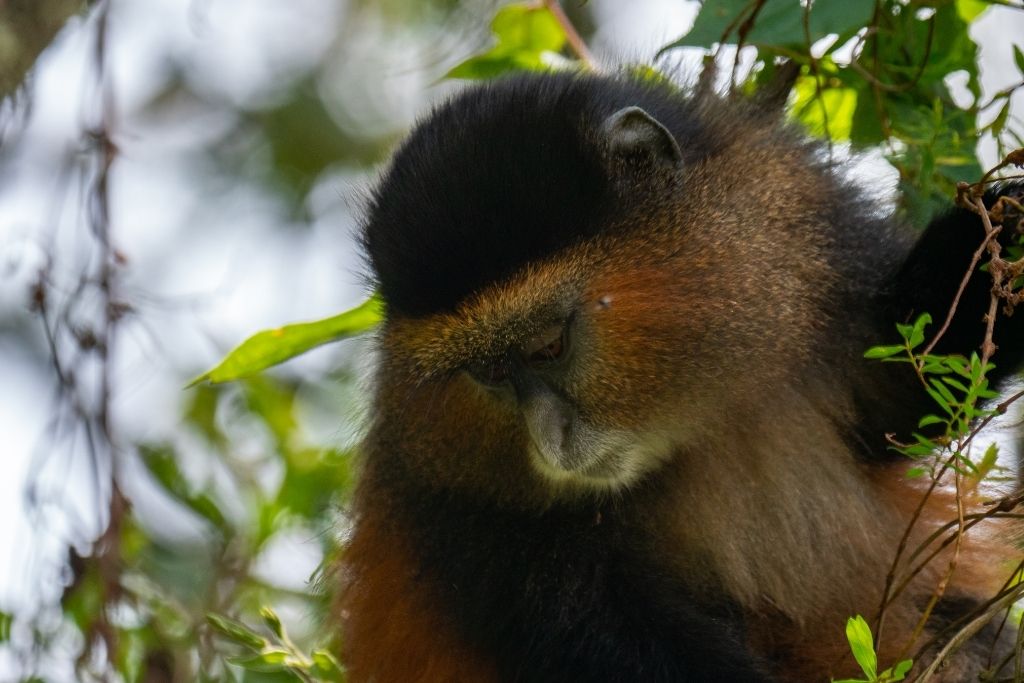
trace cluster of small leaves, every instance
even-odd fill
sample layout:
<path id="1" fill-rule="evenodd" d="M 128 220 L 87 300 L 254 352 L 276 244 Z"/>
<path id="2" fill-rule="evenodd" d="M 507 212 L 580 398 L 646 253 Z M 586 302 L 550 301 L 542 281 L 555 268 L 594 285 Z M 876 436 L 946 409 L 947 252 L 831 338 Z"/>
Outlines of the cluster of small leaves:
<path id="1" fill-rule="evenodd" d="M 843 679 L 832 683 L 891 683 L 904 680 L 913 665 L 913 660 L 902 660 L 894 666 L 879 673 L 877 669 L 877 659 L 871 630 L 865 619 L 860 614 L 848 619 L 846 626 L 846 636 L 855 659 L 865 675 L 864 679 Z"/>
<path id="2" fill-rule="evenodd" d="M 802 67 L 795 86 L 790 114 L 813 134 L 862 147 L 885 146 L 889 160 L 899 172 L 901 207 L 919 225 L 948 203 L 957 181 L 982 175 L 974 150 L 979 134 L 992 133 L 1001 149 L 1022 145 L 1022 133 L 1010 115 L 1011 96 L 1024 85 L 1024 54 L 1013 48 L 1022 81 L 982 102 L 978 66 L 978 46 L 969 33 L 970 26 L 989 5 L 979 0 L 929 1 L 910 4 L 897 0 L 799 3 L 782 0 L 706 0 L 690 32 L 664 49 L 687 46 L 709 49 L 724 44 L 754 47 L 758 55 L 748 80 L 736 86 L 751 92 L 773 80 L 777 59 L 789 59 Z M 954 98 L 946 79 L 952 73 L 962 74 L 971 103 L 963 105 Z M 984 125 L 979 122 L 998 106 L 998 114 Z"/>
<path id="3" fill-rule="evenodd" d="M 976 483 L 996 470 L 997 448 L 993 443 L 976 463 L 961 448 L 971 434 L 975 421 L 994 415 L 996 411 L 980 406 L 984 401 L 999 397 L 990 387 L 987 375 L 995 365 L 983 362 L 976 352 L 967 357 L 955 354 L 943 355 L 918 350 L 925 341 L 925 329 L 933 321 L 929 313 L 923 313 L 911 324 L 896 324 L 903 344 L 871 347 L 864 355 L 870 359 L 911 364 L 939 411 L 922 417 L 917 429 L 931 429 L 931 435 L 913 432 L 914 443 L 893 445 L 895 450 L 913 459 L 929 459 L 929 467 L 915 467 L 908 471 L 908 476 L 920 476 L 927 473 L 936 474 L 935 464 L 945 459 L 945 454 L 951 452 L 954 457 L 950 467 Z"/>
<path id="4" fill-rule="evenodd" d="M 262 607 L 259 613 L 264 625 L 269 632 L 269 637 L 264 636 L 242 623 L 221 615 L 207 614 L 207 622 L 224 640 L 234 644 L 245 653 L 228 657 L 226 661 L 248 672 L 262 674 L 258 679 L 262 683 L 324 681 L 341 683 L 345 680 L 343 668 L 332 654 L 324 649 L 314 649 L 308 656 L 289 637 L 278 615 L 270 607 Z"/>
<path id="5" fill-rule="evenodd" d="M 307 656 L 292 640 L 287 640 L 271 605 L 286 605 L 305 619 L 325 611 L 322 599 L 312 588 L 300 591 L 281 587 L 257 567 L 261 557 L 270 552 L 275 539 L 298 533 L 326 558 L 335 551 L 333 524 L 350 486 L 350 453 L 307 443 L 302 434 L 296 385 L 264 376 L 225 386 L 195 386 L 184 412 L 189 439 L 201 439 L 213 461 L 199 464 L 205 475 L 195 475 L 195 460 L 177 443 L 141 444 L 138 461 L 151 481 L 178 510 L 172 514 L 201 527 L 201 536 L 171 537 L 153 531 L 152 521 L 125 514 L 118 537 L 120 569 L 115 581 L 96 563 L 71 559 L 77 580 L 65 590 L 61 606 L 70 626 L 83 635 L 94 633 L 101 614 L 110 627 L 103 635 L 120 675 L 128 682 L 150 680 L 164 669 L 180 675 L 189 670 L 199 680 L 234 680 L 252 683 L 275 680 L 340 680 L 340 668 L 320 648 L 330 644 L 307 628 L 296 641 L 313 653 Z M 229 613 L 251 620 L 262 619 L 274 636 L 248 653 L 249 659 L 229 657 L 214 642 L 210 628 L 229 638 L 243 632 L 224 625 L 234 623 L 207 613 Z M 81 677 L 104 677 L 88 659 L 77 662 Z M 262 435 L 261 445 L 240 446 L 238 432 Z M 277 473 L 278 483 L 263 483 L 268 473 Z"/>

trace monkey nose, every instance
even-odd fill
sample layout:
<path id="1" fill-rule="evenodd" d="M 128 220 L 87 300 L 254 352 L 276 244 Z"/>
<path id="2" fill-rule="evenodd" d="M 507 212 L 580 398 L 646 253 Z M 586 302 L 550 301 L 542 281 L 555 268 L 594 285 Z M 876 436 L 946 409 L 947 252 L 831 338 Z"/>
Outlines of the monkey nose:
<path id="1" fill-rule="evenodd" d="M 552 393 L 531 397 L 523 403 L 522 410 L 529 434 L 534 447 L 548 464 L 556 468 L 569 471 L 577 470 L 581 465 L 576 456 L 572 436 L 574 419 L 571 407 Z"/>

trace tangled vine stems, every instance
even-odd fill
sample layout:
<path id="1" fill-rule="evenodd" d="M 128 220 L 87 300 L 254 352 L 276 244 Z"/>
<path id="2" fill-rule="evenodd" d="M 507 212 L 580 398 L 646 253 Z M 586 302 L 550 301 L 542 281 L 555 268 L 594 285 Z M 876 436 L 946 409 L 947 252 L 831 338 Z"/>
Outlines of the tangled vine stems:
<path id="1" fill-rule="evenodd" d="M 1024 517 L 1014 512 L 1024 501 L 1024 495 L 1019 493 L 983 503 L 988 509 L 975 513 L 965 513 L 962 474 L 956 464 L 975 439 L 997 416 L 1005 414 L 1011 405 L 1024 397 L 1023 389 L 998 404 L 966 434 L 944 446 L 948 453 L 914 511 L 901 538 L 887 576 L 875 622 L 876 649 L 881 642 L 887 608 L 927 566 L 952 544 L 952 556 L 909 640 L 904 645 L 896 660 L 902 659 L 920 638 L 935 607 L 944 594 L 956 568 L 963 537 L 968 530 L 987 519 Z M 1009 166 L 1024 166 L 1024 148 L 1010 153 L 977 182 L 958 184 L 956 201 L 958 205 L 979 215 L 984 231 L 982 242 L 974 252 L 941 327 L 914 362 L 914 370 L 922 384 L 928 386 L 923 373 L 925 360 L 948 330 L 970 278 L 975 272 L 983 255 L 987 255 L 991 281 L 989 306 L 985 316 L 985 334 L 981 346 L 981 382 L 989 369 L 989 362 L 997 349 L 994 339 L 995 321 L 1002 301 L 1004 314 L 1011 315 L 1016 306 L 1024 301 L 1024 290 L 1014 288 L 1014 283 L 1024 275 L 1024 258 L 1009 260 L 1002 257 L 1002 246 L 997 238 L 1005 226 L 1016 225 L 1024 214 L 1019 196 L 1002 196 L 989 207 L 984 206 L 985 189 L 1000 170 Z M 931 678 L 943 660 L 974 636 L 1002 610 L 1006 609 L 1022 596 L 1020 588 L 1008 581 L 994 598 L 968 614 L 958 623 L 959 627 L 916 680 L 923 682 Z M 934 531 L 911 552 L 905 561 L 910 564 L 941 538 L 941 543 L 897 580 L 910 539 L 928 501 L 950 469 L 953 469 L 957 517 Z M 917 649 L 915 660 L 934 646 L 940 634 L 936 634 Z"/>

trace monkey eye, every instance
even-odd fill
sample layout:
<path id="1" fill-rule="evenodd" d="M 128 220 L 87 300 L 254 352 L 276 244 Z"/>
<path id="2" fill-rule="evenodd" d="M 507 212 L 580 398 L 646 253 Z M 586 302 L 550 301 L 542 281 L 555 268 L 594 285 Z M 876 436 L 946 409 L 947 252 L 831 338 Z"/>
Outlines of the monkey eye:
<path id="1" fill-rule="evenodd" d="M 560 324 L 549 327 L 527 340 L 520 350 L 522 356 L 528 364 L 533 365 L 545 364 L 557 360 L 562 357 L 566 349 L 566 325 Z"/>

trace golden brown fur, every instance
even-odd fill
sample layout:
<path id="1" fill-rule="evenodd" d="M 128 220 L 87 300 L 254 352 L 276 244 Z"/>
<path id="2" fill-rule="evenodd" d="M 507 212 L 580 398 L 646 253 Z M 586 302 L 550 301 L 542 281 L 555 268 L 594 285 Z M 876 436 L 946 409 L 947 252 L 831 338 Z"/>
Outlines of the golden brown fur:
<path id="1" fill-rule="evenodd" d="M 589 97 L 644 101 L 656 88 L 555 77 L 513 82 L 491 94 L 443 109 L 396 160 L 367 230 L 367 243 L 390 310 L 380 333 L 376 399 L 338 603 L 348 663 L 355 681 L 616 680 L 814 681 L 857 674 L 842 631 L 848 616 L 874 616 L 899 541 L 923 494 L 923 485 L 904 478 L 905 462 L 886 463 L 882 435 L 866 428 L 865 406 L 891 411 L 898 429 L 912 427 L 928 405 L 911 377 L 863 363 L 862 351 L 890 328 L 875 307 L 903 316 L 920 311 L 895 295 L 911 245 L 894 224 L 851 203 L 841 179 L 812 148 L 768 117 L 734 102 L 685 103 L 688 118 L 662 126 L 626 107 L 600 124 L 567 119 L 608 177 L 598 197 L 619 197 L 575 237 L 495 268 L 509 272 L 482 283 L 450 273 L 478 265 L 458 254 L 477 236 L 463 227 L 494 225 L 495 240 L 543 240 L 593 207 L 544 204 L 561 221 L 531 237 L 529 220 L 506 226 L 508 170 L 486 156 L 479 174 L 495 173 L 494 209 L 473 188 L 465 217 L 440 204 L 437 234 L 450 230 L 451 261 L 435 267 L 403 244 L 424 232 L 401 222 L 434 209 L 429 199 L 456 191 L 429 165 L 403 181 L 404 164 L 423 164 L 450 116 L 458 115 L 460 137 L 480 118 L 485 132 L 510 109 L 518 126 L 520 87 L 563 110 L 579 88 Z M 999 545 L 993 522 L 975 528 L 959 549 L 946 597 L 977 602 L 997 589 L 1006 576 L 991 558 L 1016 556 Z M 888 666 L 901 656 L 953 553 L 948 549 L 888 608 L 880 664 Z M 553 324 L 571 332 L 572 357 L 551 368 L 521 351 Z M 942 491 L 928 503 L 908 544 L 910 549 L 956 515 L 950 494 Z M 941 680 L 966 680 L 986 664 L 974 651 L 955 661 Z M 556 156 L 544 156 L 520 183 L 547 173 Z M 465 292 L 448 300 L 427 291 L 430 285 Z M 556 431 L 534 401 L 560 414 Z M 506 370 L 542 379 L 502 379 Z"/>

